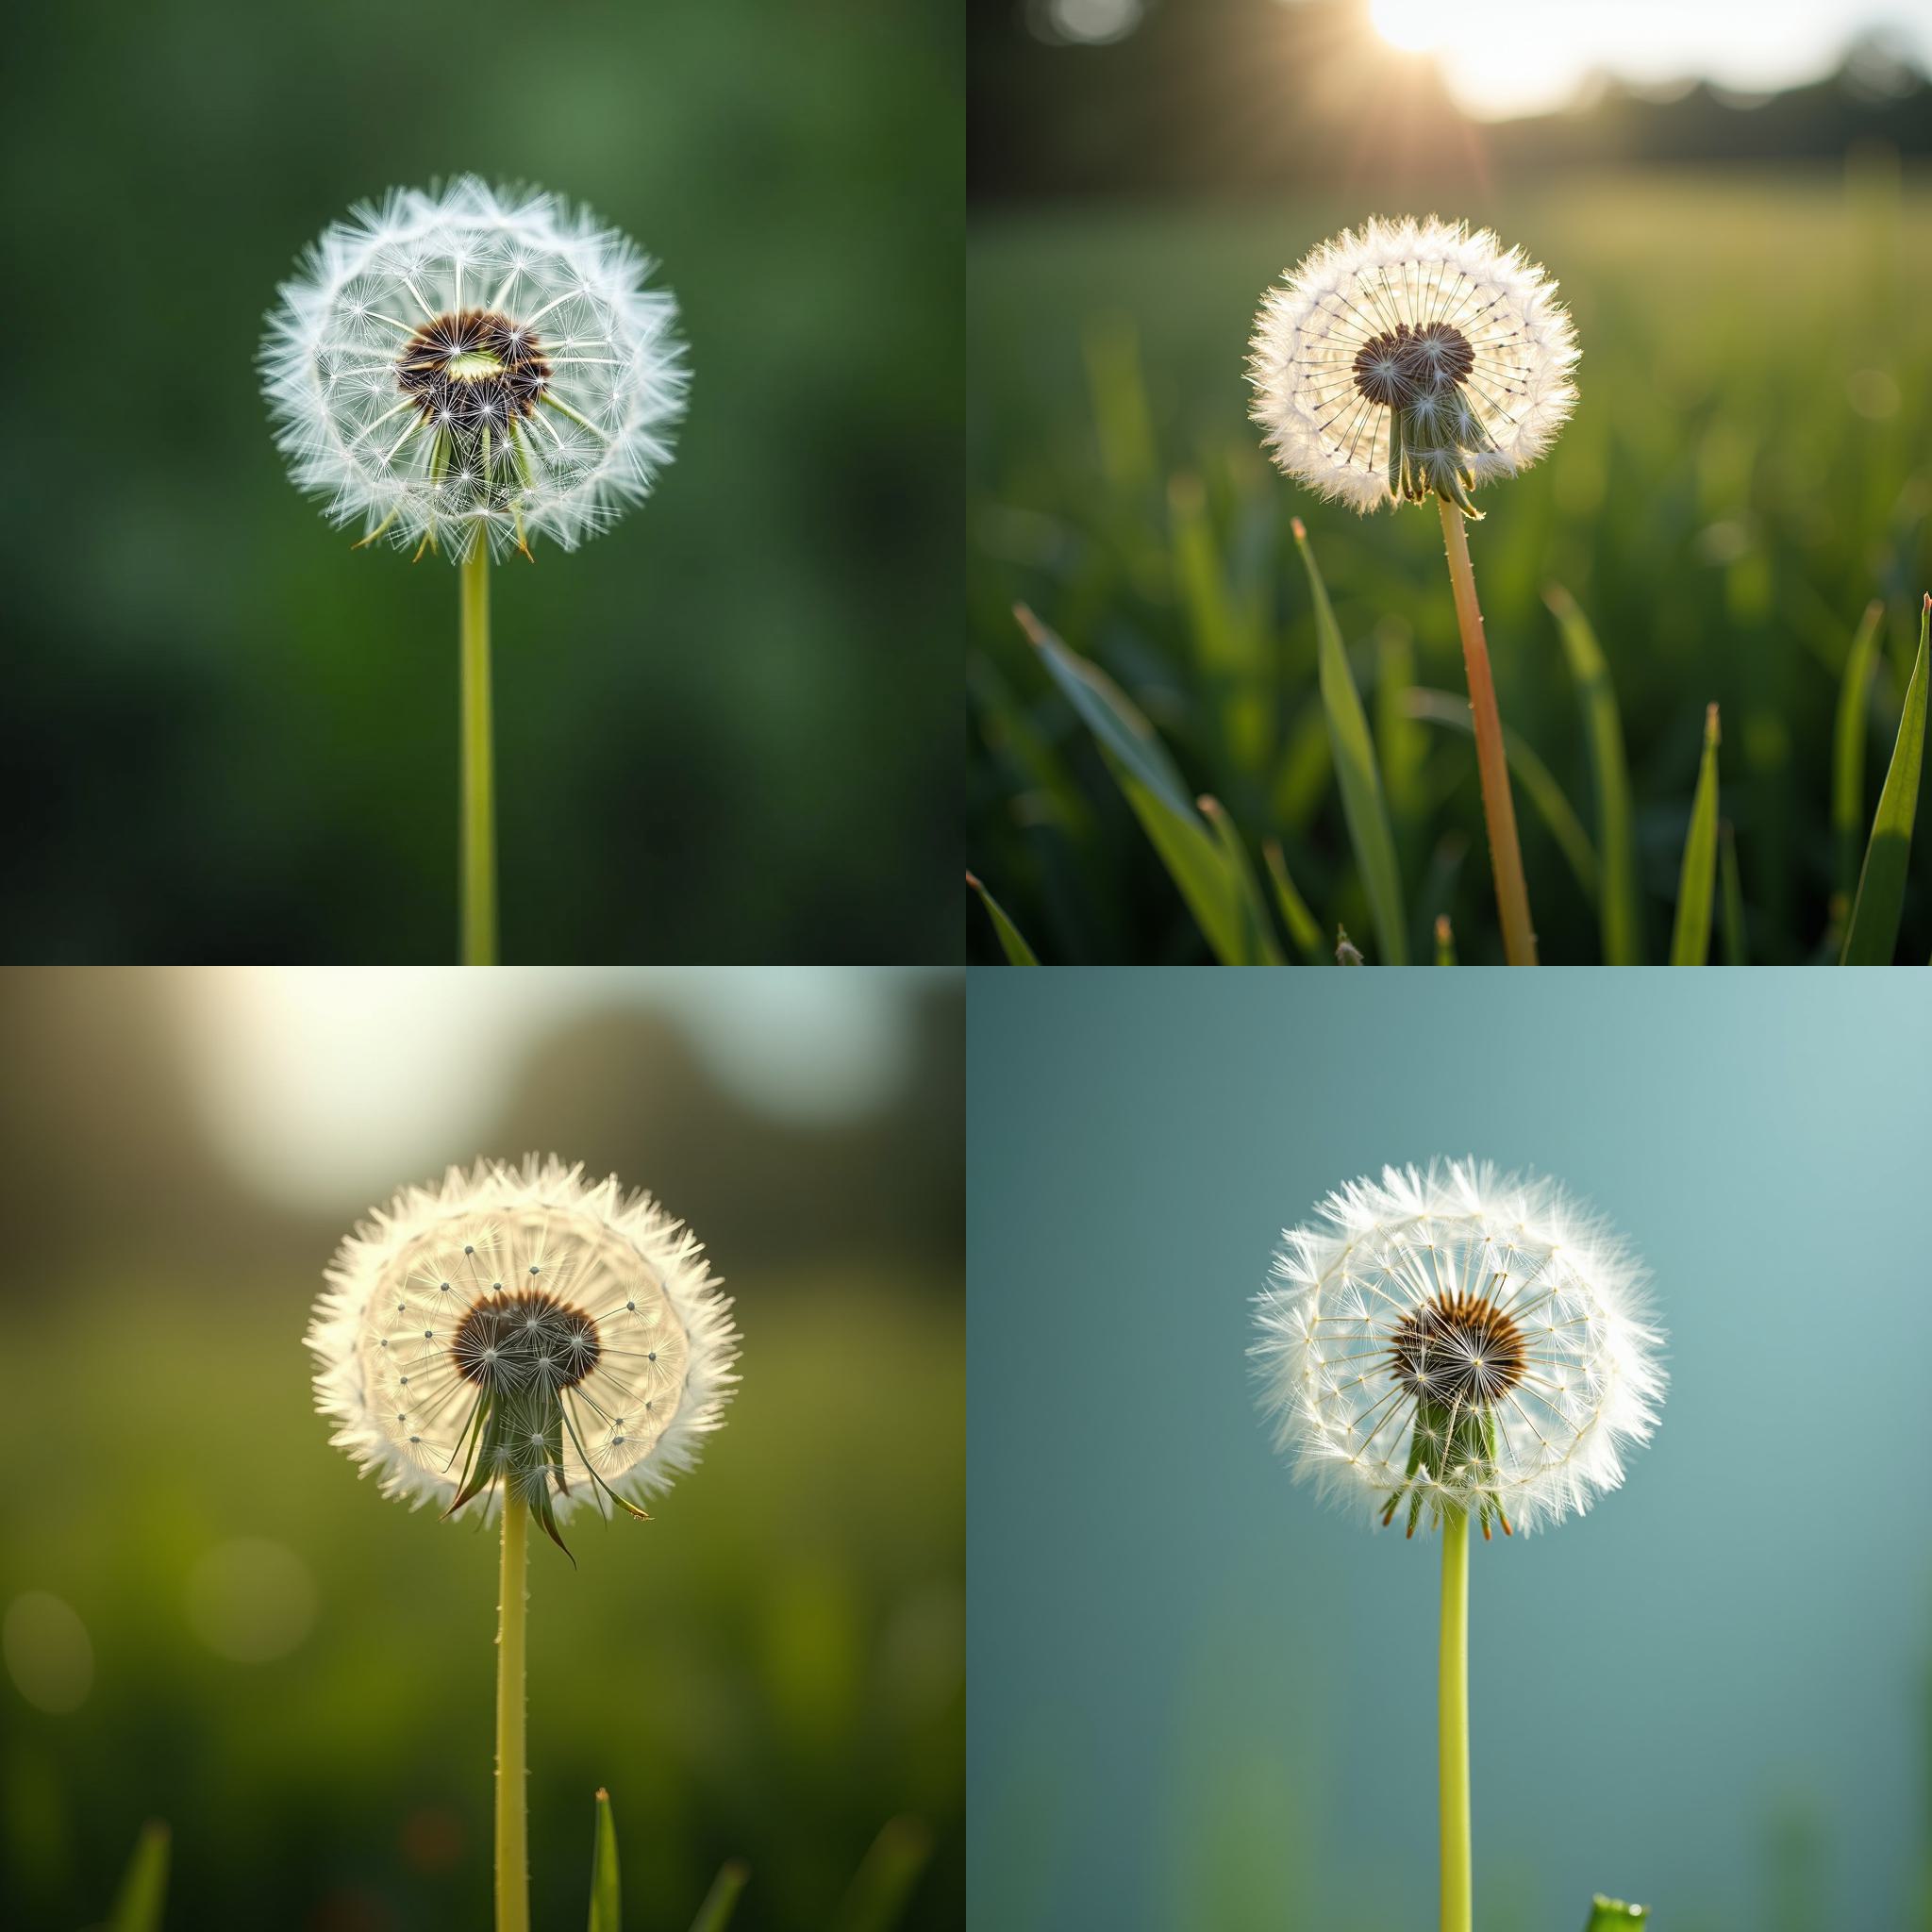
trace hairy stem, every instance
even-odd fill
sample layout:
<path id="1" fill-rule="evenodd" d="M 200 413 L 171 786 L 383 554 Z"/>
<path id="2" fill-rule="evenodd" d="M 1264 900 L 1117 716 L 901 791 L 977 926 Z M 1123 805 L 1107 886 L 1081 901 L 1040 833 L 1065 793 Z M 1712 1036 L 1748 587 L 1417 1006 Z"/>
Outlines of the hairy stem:
<path id="1" fill-rule="evenodd" d="M 1454 1507 L 1444 1509 L 1439 1670 L 1439 1802 L 1440 1807 L 1441 1932 L 1472 1932 L 1473 1905 L 1468 1729 L 1467 1641 L 1469 1524 L 1466 1512 Z"/>
<path id="2" fill-rule="evenodd" d="M 1506 956 L 1510 965 L 1535 965 L 1538 959 L 1508 777 L 1504 739 L 1466 539 L 1463 513 L 1445 496 L 1437 497 L 1465 660 L 1478 762 L 1480 783 Z"/>
<path id="3" fill-rule="evenodd" d="M 529 1932 L 526 1832 L 525 1755 L 525 1562 L 527 1506 L 507 1487 L 503 1507 L 500 1614 L 498 1646 L 495 1818 L 495 1932 Z"/>
<path id="4" fill-rule="evenodd" d="M 462 954 L 465 965 L 489 965 L 497 963 L 496 863 L 490 650 L 489 546 L 478 532 L 461 567 L 460 606 L 461 871 Z"/>

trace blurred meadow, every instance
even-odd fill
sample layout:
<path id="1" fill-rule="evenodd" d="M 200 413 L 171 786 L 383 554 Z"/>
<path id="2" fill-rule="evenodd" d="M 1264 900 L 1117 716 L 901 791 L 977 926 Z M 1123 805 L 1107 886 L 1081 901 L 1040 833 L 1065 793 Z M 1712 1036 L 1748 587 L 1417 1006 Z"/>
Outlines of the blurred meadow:
<path id="1" fill-rule="evenodd" d="M 169 1928 L 423 1932 L 489 1921 L 496 1557 L 494 1534 L 382 1498 L 336 1447 L 313 1407 L 302 1333 L 335 1241 L 393 1186 L 483 1154 L 551 1149 L 653 1190 L 705 1240 L 743 1328 L 742 1389 L 701 1461 L 638 1522 L 575 1522 L 575 1570 L 546 1543 L 530 1564 L 530 1835 L 535 1924 L 582 1924 L 596 1787 L 612 1791 L 630 1932 L 682 1932 L 727 1857 L 751 1870 L 733 1927 L 760 1932 L 894 1923 L 839 1914 L 855 1873 L 882 1826 L 931 1852 L 898 1925 L 944 1932 L 962 1924 L 963 1346 L 960 1296 L 961 992 L 957 974 L 905 972 L 183 974 L 15 970 L 0 977 L 0 1038 L 11 1074 L 0 1108 L 13 1264 L 4 1290 L 11 1376 L 3 1443 L 14 1477 L 0 1513 L 0 1924 L 72 1929 L 100 1923 L 143 1819 L 173 1827 Z"/>
<path id="2" fill-rule="evenodd" d="M 1367 719 L 1399 873 L 1401 946 L 1408 960 L 1435 959 L 1441 916 L 1463 962 L 1501 958 L 1458 638 L 1432 508 L 1358 517 L 1274 472 L 1246 414 L 1245 347 L 1262 290 L 1323 239 L 1373 214 L 1434 213 L 1492 226 L 1557 277 L 1582 346 L 1577 413 L 1535 469 L 1480 491 L 1469 538 L 1507 732 L 1535 922 L 1549 962 L 1667 958 L 1709 705 L 1719 706 L 1716 866 L 1707 956 L 1740 963 L 1836 959 L 1907 696 L 1932 563 L 1932 91 L 1907 55 L 1862 42 L 1815 83 L 1743 106 L 1704 82 L 1665 94 L 1607 88 L 1566 113 L 1491 123 L 1459 107 L 1428 59 L 1375 41 L 1386 7 L 1222 0 L 1197 10 L 1097 5 L 1026 13 L 982 8 L 974 50 L 975 193 L 969 249 L 969 684 L 974 718 L 967 858 L 1025 941 L 1047 962 L 1332 958 L 1338 923 L 1373 960 L 1385 959 L 1337 782 L 1311 589 L 1290 529 L 1303 518 Z M 1907 879 L 1895 957 L 1923 963 L 1932 949 L 1932 869 L 1922 839 Z M 1235 901 L 1230 938 L 1183 896 L 1189 874 Z M 1004 957 L 994 924 L 974 908 L 970 958 Z M 1167 804 L 1144 831 L 1122 761 Z M 1072 27 L 1105 13 L 1128 28 L 1090 45 Z M 1023 634 L 1017 604 L 1056 645 Z"/>
<path id="3" fill-rule="evenodd" d="M 957 14 L 940 0 L 886 8 L 852 0 L 796 9 L 739 0 L 687 7 L 333 4 L 264 12 L 233 0 L 29 10 L 13 23 L 0 133 L 14 275 L 61 313 L 8 408 L 8 749 L 18 824 L 0 858 L 5 955 L 20 961 L 443 961 L 456 949 L 457 571 L 353 542 L 291 485 L 272 441 L 254 363 L 265 312 L 302 249 L 358 201 L 464 171 L 554 189 L 635 237 L 678 300 L 693 375 L 690 410 L 653 498 L 574 555 L 548 548 L 492 572 L 505 958 L 524 961 L 957 960 L 959 769 L 931 747 L 957 742 L 958 652 L 936 643 L 932 584 L 958 564 L 959 391 L 960 300 L 960 86 Z"/>

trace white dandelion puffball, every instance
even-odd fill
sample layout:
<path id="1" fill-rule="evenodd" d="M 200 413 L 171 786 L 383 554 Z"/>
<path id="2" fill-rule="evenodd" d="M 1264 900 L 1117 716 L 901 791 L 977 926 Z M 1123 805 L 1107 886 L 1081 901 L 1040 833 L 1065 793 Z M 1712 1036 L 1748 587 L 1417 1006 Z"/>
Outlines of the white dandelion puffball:
<path id="1" fill-rule="evenodd" d="M 592 1184 L 580 1167 L 532 1158 L 518 1166 L 491 1160 L 448 1171 L 440 1183 L 405 1188 L 340 1245 L 308 1329 L 318 1408 L 340 1425 L 331 1440 L 379 1478 L 384 1493 L 455 1508 L 476 1494 L 493 1511 L 504 1485 L 523 1497 L 546 1528 L 579 1503 L 630 1507 L 694 1463 L 705 1435 L 720 1425 L 736 1376 L 738 1332 L 696 1240 L 644 1192 L 625 1193 L 615 1176 Z"/>
<path id="2" fill-rule="evenodd" d="M 1251 413 L 1278 466 L 1321 492 L 1366 513 L 1387 503 L 1442 495 L 1474 517 L 1469 489 L 1517 473 L 1544 453 L 1575 404 L 1571 373 L 1578 358 L 1572 324 L 1544 272 L 1486 230 L 1474 233 L 1431 217 L 1426 222 L 1374 220 L 1320 245 L 1264 296 L 1250 347 Z"/>
<path id="3" fill-rule="evenodd" d="M 1334 1497 L 1369 1502 L 1386 1525 L 1403 1508 L 1408 1531 L 1454 1507 L 1478 1516 L 1484 1533 L 1556 1523 L 1622 1482 L 1624 1452 L 1651 1435 L 1667 1379 L 1657 1358 L 1664 1336 L 1649 1324 L 1643 1272 L 1619 1241 L 1555 1183 L 1466 1160 L 1396 1169 L 1343 1186 L 1320 1203 L 1309 1222 L 1287 1233 L 1257 1306 L 1258 1339 L 1251 1349 L 1280 1448 L 1294 1452 L 1297 1474 Z"/>
<path id="4" fill-rule="evenodd" d="M 671 453 L 670 429 L 683 412 L 687 379 L 673 295 L 643 286 L 651 263 L 625 237 L 555 196 L 532 190 L 499 190 L 466 175 L 432 192 L 397 191 L 330 226 L 304 255 L 299 275 L 280 288 L 258 358 L 277 441 L 299 488 L 326 498 L 326 515 L 339 525 L 360 520 L 365 536 L 466 557 L 480 538 L 498 555 L 541 534 L 569 550 L 645 496 Z"/>

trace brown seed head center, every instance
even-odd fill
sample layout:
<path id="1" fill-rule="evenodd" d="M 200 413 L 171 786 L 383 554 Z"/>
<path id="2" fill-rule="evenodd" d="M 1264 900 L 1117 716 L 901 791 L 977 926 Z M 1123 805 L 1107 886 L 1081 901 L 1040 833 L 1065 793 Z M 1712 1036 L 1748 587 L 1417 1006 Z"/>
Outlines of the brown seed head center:
<path id="1" fill-rule="evenodd" d="M 587 1311 L 560 1303 L 541 1290 L 493 1293 L 475 1304 L 463 1316 L 452 1346 L 452 1357 L 460 1375 L 479 1386 L 491 1389 L 546 1387 L 558 1391 L 581 1384 L 596 1367 L 603 1352 L 596 1323 Z"/>
<path id="2" fill-rule="evenodd" d="M 1439 1294 L 1408 1311 L 1394 1331 L 1390 1346 L 1394 1375 L 1420 1400 L 1447 1407 L 1475 1407 L 1498 1402 L 1523 1381 L 1527 1366 L 1525 1336 L 1514 1319 L 1488 1298 L 1459 1292 L 1453 1296 Z"/>
<path id="3" fill-rule="evenodd" d="M 1474 349 L 1461 330 L 1449 323 L 1434 323 L 1419 327 L 1404 323 L 1371 338 L 1357 350 L 1352 366 L 1356 390 L 1374 405 L 1404 409 L 1437 391 L 1453 388 L 1464 382 L 1474 369 Z"/>
<path id="4" fill-rule="evenodd" d="M 396 364 L 398 384 L 430 425 L 474 435 L 488 427 L 505 433 L 518 418 L 532 414 L 550 377 L 550 368 L 534 331 L 492 310 L 472 309 L 441 315 L 417 329 Z"/>

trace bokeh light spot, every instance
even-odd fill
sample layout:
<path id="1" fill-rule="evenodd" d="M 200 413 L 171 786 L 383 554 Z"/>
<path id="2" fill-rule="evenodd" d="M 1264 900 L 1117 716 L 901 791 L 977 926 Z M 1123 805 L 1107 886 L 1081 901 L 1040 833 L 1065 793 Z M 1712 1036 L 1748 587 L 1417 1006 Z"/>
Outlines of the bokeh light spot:
<path id="1" fill-rule="evenodd" d="M 1031 11 L 1035 31 L 1041 38 L 1058 42 L 1091 45 L 1103 44 L 1125 38 L 1140 23 L 1145 9 L 1143 0 L 1037 0 Z"/>
<path id="2" fill-rule="evenodd" d="M 213 1652 L 235 1662 L 260 1663 L 278 1659 L 295 1650 L 310 1633 L 316 1615 L 316 1591 L 308 1568 L 291 1549 L 269 1540 L 245 1538 L 224 1542 L 208 1553 L 191 1572 L 186 1587 L 186 1610 L 191 1626 Z"/>
<path id="3" fill-rule="evenodd" d="M 45 1591 L 28 1591 L 16 1597 L 8 1608 L 0 1635 L 7 1669 L 20 1693 L 35 1707 L 55 1715 L 75 1710 L 87 1698 L 93 1676 L 93 1650 L 86 1628 L 76 1612 L 62 1599 Z"/>
<path id="4" fill-rule="evenodd" d="M 1897 413 L 1901 404 L 1901 391 L 1895 379 L 1884 370 L 1865 368 L 1851 373 L 1846 384 L 1847 396 L 1853 409 L 1861 416 L 1874 421 L 1887 420 Z"/>

